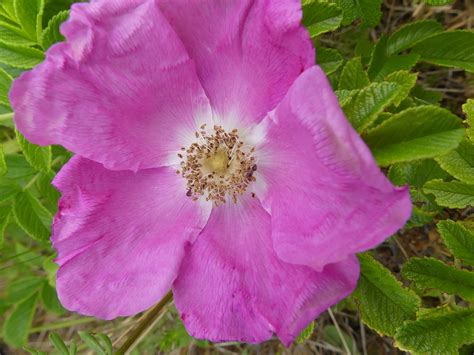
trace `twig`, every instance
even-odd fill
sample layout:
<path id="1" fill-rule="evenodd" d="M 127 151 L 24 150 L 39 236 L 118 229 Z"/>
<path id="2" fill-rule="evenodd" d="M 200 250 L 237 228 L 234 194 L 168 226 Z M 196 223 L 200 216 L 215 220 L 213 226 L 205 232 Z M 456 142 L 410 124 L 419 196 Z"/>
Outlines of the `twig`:
<path id="1" fill-rule="evenodd" d="M 331 319 L 335 326 L 339 336 L 343 344 L 346 353 L 350 355 L 351 353 L 345 339 L 337 322 L 331 309 L 330 307 L 328 310 L 329 316 L 330 314 Z"/>
<path id="2" fill-rule="evenodd" d="M 161 301 L 147 312 L 137 326 L 131 333 L 126 340 L 122 346 L 117 350 L 116 355 L 124 355 L 128 353 L 136 347 L 143 338 L 154 326 L 162 316 L 164 307 L 173 299 L 172 295 L 171 290 Z"/>

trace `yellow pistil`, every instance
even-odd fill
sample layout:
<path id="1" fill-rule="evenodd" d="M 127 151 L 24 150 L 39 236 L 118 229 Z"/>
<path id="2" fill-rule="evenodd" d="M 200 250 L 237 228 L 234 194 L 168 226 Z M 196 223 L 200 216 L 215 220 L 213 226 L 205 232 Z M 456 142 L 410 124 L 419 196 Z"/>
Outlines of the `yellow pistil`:
<path id="1" fill-rule="evenodd" d="M 219 149 L 215 154 L 210 156 L 209 158 L 205 158 L 203 166 L 210 171 L 220 175 L 225 174 L 229 167 L 229 158 L 226 153 L 224 149 Z"/>
<path id="2" fill-rule="evenodd" d="M 228 133 L 220 126 L 214 126 L 212 134 L 208 134 L 203 124 L 199 132 L 195 132 L 197 141 L 186 148 L 182 148 L 178 156 L 181 160 L 179 173 L 187 182 L 187 190 L 186 195 L 196 201 L 202 196 L 208 201 L 211 201 L 218 205 L 226 202 L 228 197 L 236 203 L 238 196 L 244 194 L 250 183 L 256 180 L 254 174 L 258 167 L 253 156 L 255 148 L 248 148 L 240 139 L 237 128 Z"/>

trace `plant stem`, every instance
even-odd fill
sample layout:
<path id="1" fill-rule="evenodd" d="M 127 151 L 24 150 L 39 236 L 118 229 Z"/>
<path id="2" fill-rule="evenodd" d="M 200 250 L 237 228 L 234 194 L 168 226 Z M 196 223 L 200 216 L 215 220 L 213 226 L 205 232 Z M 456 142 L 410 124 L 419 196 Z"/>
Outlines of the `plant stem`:
<path id="1" fill-rule="evenodd" d="M 350 355 L 351 353 L 351 352 L 348 346 L 340 328 L 331 309 L 332 308 L 328 308 L 328 312 L 330 316 L 332 321 L 336 328 L 336 330 L 342 342 L 344 348 L 347 354 Z"/>
<path id="2" fill-rule="evenodd" d="M 0 121 L 8 120 L 12 119 L 14 114 L 12 113 L 14 112 L 10 113 L 0 114 Z"/>
<path id="3" fill-rule="evenodd" d="M 117 350 L 116 355 L 124 355 L 133 350 L 143 338 L 154 326 L 161 317 L 164 307 L 172 300 L 173 296 L 171 290 L 161 301 L 147 312 L 140 321 L 138 325 L 130 334 L 122 346 Z"/>
<path id="4" fill-rule="evenodd" d="M 29 333 L 36 333 L 44 331 L 47 331 L 69 327 L 76 325 L 88 323 L 92 322 L 97 320 L 94 318 L 78 318 L 80 319 L 75 319 L 67 321 L 49 324 L 43 325 L 45 326 L 34 327 L 29 330 Z"/>

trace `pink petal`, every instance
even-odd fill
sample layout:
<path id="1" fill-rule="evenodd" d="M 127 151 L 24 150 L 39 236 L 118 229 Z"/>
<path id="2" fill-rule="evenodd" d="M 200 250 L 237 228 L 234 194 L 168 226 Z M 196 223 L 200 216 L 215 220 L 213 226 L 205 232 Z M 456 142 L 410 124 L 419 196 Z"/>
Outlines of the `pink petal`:
<path id="1" fill-rule="evenodd" d="M 206 222 L 210 212 L 210 206 L 204 206 L 187 199 L 184 181 L 168 168 L 141 170 L 136 173 L 128 171 L 109 171 L 99 164 L 76 156 L 61 171 L 55 179 L 54 184 L 62 193 L 59 212 L 56 217 L 53 228 L 53 244 L 58 253 L 57 262 L 60 266 L 57 278 L 58 295 L 63 305 L 70 310 L 104 319 L 135 314 L 148 308 L 158 301 L 167 293 L 176 277 L 185 249 L 184 245 L 198 234 Z"/>
<path id="2" fill-rule="evenodd" d="M 372 248 L 393 234 L 404 225 L 411 213 L 411 205 L 408 188 L 395 188 L 378 168 L 368 148 L 346 119 L 322 70 L 318 67 L 312 67 L 297 79 L 280 105 L 261 123 L 268 129 L 265 141 L 257 150 L 260 156 L 257 163 L 259 172 L 265 179 L 267 192 L 262 198 L 264 207 L 271 213 L 274 246 L 279 256 L 288 262 L 311 266 L 320 271 L 325 265 L 346 259 L 349 255 Z"/>
<path id="3" fill-rule="evenodd" d="M 189 246 L 177 279 L 172 287 L 177 308 L 189 333 L 196 338 L 204 338 L 213 341 L 244 341 L 254 343 L 270 339 L 274 331 L 287 346 L 314 318 L 323 311 L 349 294 L 355 286 L 359 273 L 358 263 L 352 258 L 336 264 L 326 266 L 323 272 L 319 273 L 308 267 L 288 264 L 280 260 L 273 250 L 271 236 L 271 219 L 256 199 L 242 198 L 237 205 L 230 203 L 214 208 L 208 223 L 193 245 Z"/>
<path id="4" fill-rule="evenodd" d="M 117 1 L 98 1 L 88 4 L 73 4 L 70 18 L 61 28 L 68 42 L 55 45 L 48 51 L 46 61 L 14 82 L 10 96 L 15 112 L 15 122 L 19 130 L 31 141 L 39 145 L 59 144 L 76 153 L 102 163 L 109 169 L 139 169 L 166 165 L 170 155 L 175 154 L 181 148 L 183 132 L 193 132 L 197 123 L 201 123 L 201 117 L 211 117 L 209 102 L 199 82 L 194 66 L 181 42 L 158 8 L 155 0 L 121 0 Z"/>
<path id="5" fill-rule="evenodd" d="M 198 75 L 216 113 L 222 120 L 229 120 L 232 124 L 240 122 L 259 122 L 267 112 L 274 108 L 283 97 L 294 80 L 304 69 L 314 64 L 314 50 L 307 31 L 300 25 L 301 15 L 301 2 L 297 0 L 247 0 L 237 1 L 215 0 L 194 1 L 182 0 L 161 0 L 160 6 L 170 23 L 179 35 L 191 57 L 196 60 Z"/>

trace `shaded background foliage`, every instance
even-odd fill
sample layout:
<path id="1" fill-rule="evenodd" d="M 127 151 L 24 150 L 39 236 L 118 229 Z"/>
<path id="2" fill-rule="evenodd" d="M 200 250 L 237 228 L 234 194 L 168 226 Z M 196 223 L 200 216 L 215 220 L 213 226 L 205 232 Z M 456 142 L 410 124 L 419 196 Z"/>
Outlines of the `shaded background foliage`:
<path id="1" fill-rule="evenodd" d="M 417 354 L 474 354 L 474 214 L 474 99 L 473 73 L 474 69 L 474 3 L 470 0 L 449 1 L 445 0 L 303 0 L 304 20 L 317 48 L 318 61 L 328 75 L 348 118 L 370 147 L 379 164 L 396 185 L 410 185 L 415 210 L 406 227 L 375 250 L 359 255 L 363 272 L 354 294 L 322 315 L 309 326 L 289 349 L 285 349 L 276 339 L 259 345 L 233 343 L 213 344 L 193 339 L 187 334 L 172 304 L 167 303 L 157 323 L 132 352 L 137 354 L 166 353 L 242 353 L 395 354 L 407 351 Z M 0 255 L 0 320 L 2 327 L 0 354 L 55 353 L 63 354 L 86 353 L 109 354 L 118 352 L 147 314 L 106 322 L 70 313 L 62 308 L 56 296 L 54 253 L 49 242 L 51 220 L 56 210 L 59 194 L 49 182 L 71 155 L 61 147 L 38 147 L 28 142 L 14 127 L 7 95 L 12 79 L 43 60 L 45 50 L 62 39 L 58 27 L 67 17 L 72 0 L 1 0 L 0 5 Z"/>

